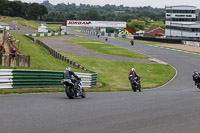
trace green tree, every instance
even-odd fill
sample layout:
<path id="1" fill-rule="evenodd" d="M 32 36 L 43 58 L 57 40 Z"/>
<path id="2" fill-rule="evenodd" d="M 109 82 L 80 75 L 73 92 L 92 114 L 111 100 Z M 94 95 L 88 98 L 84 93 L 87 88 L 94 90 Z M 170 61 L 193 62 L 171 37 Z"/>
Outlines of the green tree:
<path id="1" fill-rule="evenodd" d="M 36 3 L 33 3 L 29 5 L 28 18 L 30 19 L 37 20 L 40 15 L 40 4 Z"/>
<path id="2" fill-rule="evenodd" d="M 101 17 L 98 12 L 94 9 L 91 9 L 87 12 L 86 16 L 86 20 L 101 20 Z"/>
<path id="3" fill-rule="evenodd" d="M 141 21 L 136 19 L 132 19 L 129 23 L 128 21 L 128 25 L 132 28 L 137 30 L 135 31 L 144 30 L 145 29 L 145 25 L 146 25 L 145 21 Z"/>
<path id="4" fill-rule="evenodd" d="M 43 16 L 46 14 L 48 14 L 48 11 L 46 7 L 42 5 L 40 5 L 39 12 L 40 20 L 42 20 Z"/>
<path id="5" fill-rule="evenodd" d="M 74 12 L 70 12 L 66 14 L 66 18 L 64 19 L 69 20 L 76 20 L 76 14 Z"/>
<path id="6" fill-rule="evenodd" d="M 148 28 L 150 29 L 156 27 L 160 27 L 164 29 L 166 28 L 166 25 L 161 21 L 154 21 L 156 22 L 152 22 L 149 26 Z"/>

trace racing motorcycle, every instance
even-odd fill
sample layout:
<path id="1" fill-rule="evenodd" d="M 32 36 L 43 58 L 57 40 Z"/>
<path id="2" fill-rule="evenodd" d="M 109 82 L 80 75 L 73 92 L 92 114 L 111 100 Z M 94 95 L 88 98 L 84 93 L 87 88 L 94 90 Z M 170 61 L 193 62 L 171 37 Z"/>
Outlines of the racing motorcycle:
<path id="1" fill-rule="evenodd" d="M 135 78 L 131 78 L 130 80 L 133 91 L 136 92 L 138 90 L 140 92 L 141 92 L 141 88 L 140 81 L 138 81 L 137 77 L 133 77 Z"/>
<path id="2" fill-rule="evenodd" d="M 195 81 L 195 85 L 198 86 L 196 87 L 200 89 L 200 73 L 196 71 L 193 72 L 193 77 L 192 75 L 193 79 L 194 83 Z"/>
<path id="3" fill-rule="evenodd" d="M 70 80 L 72 79 L 62 79 L 61 83 L 63 83 L 65 87 L 65 92 L 69 99 L 75 99 L 73 98 L 78 97 L 82 96 L 80 97 L 84 98 L 86 97 L 86 94 L 82 86 L 82 81 L 80 80 L 76 86 L 74 83 Z"/>

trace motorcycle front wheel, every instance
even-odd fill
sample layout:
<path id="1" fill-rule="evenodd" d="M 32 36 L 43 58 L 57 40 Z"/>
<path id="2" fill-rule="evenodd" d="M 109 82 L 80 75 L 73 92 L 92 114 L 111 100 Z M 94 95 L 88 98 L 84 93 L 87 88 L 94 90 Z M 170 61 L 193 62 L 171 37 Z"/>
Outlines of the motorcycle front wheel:
<path id="1" fill-rule="evenodd" d="M 198 83 L 197 86 L 198 89 L 200 89 L 200 83 Z"/>
<path id="2" fill-rule="evenodd" d="M 132 85 L 132 89 L 135 93 L 137 91 L 137 87 L 132 83 L 131 87 Z"/>
<path id="3" fill-rule="evenodd" d="M 67 86 L 66 88 L 65 86 L 65 91 L 67 96 L 68 96 L 69 99 L 74 99 L 75 95 L 75 94 L 74 90 L 72 86 Z"/>

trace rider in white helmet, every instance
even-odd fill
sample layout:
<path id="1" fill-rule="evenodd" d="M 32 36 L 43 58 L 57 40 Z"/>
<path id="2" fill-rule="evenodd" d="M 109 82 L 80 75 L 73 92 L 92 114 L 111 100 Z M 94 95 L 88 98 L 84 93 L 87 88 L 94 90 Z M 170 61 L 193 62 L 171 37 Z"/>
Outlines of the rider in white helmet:
<path id="1" fill-rule="evenodd" d="M 81 80 L 81 78 L 80 78 L 74 73 L 70 67 L 67 67 L 65 72 L 63 74 L 63 79 L 71 79 L 71 80 L 75 85 L 76 88 L 78 85 L 79 80 Z M 74 78 L 72 78 L 73 75 Z"/>

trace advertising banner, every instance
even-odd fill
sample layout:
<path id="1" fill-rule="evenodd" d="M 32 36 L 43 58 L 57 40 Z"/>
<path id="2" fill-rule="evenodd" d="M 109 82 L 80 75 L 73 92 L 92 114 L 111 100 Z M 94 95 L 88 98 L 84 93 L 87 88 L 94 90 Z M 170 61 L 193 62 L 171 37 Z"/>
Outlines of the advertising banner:
<path id="1" fill-rule="evenodd" d="M 83 27 L 81 26 L 88 27 L 107 27 L 122 28 L 126 28 L 126 22 L 122 22 L 110 21 L 87 21 L 71 20 L 67 20 L 67 26 L 79 26 Z"/>

